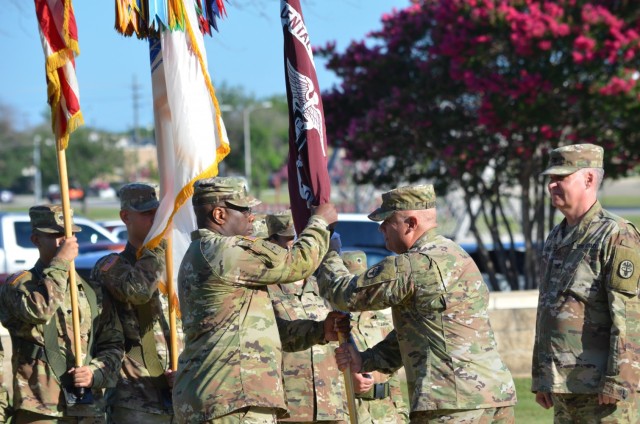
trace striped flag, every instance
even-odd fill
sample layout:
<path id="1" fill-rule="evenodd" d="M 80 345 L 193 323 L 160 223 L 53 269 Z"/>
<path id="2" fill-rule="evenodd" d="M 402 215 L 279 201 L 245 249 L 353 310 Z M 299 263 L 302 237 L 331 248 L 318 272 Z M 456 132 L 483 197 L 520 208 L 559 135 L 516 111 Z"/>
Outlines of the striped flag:
<path id="1" fill-rule="evenodd" d="M 35 0 L 35 4 L 42 44 L 46 60 L 46 73 L 48 97 L 48 102 L 51 108 L 52 129 L 57 141 L 58 150 L 66 149 L 70 134 L 78 127 L 83 124 L 83 118 L 80 110 L 78 82 L 76 76 L 74 55 L 79 55 L 78 37 L 76 24 L 71 0 Z"/>
<path id="2" fill-rule="evenodd" d="M 284 36 L 284 64 L 289 112 L 289 142 L 288 179 L 291 207 L 296 230 L 299 234 L 304 229 L 311 214 L 310 207 L 328 202 L 330 198 L 330 181 L 327 168 L 328 163 L 326 134 L 323 108 L 315 68 L 309 35 L 303 19 L 299 0 L 281 0 L 280 13 Z"/>
<path id="3" fill-rule="evenodd" d="M 158 164 L 160 175 L 160 204 L 152 227 L 144 245 L 150 247 L 157 246 L 164 236 L 173 240 L 173 255 L 174 269 L 179 269 L 180 262 L 190 242 L 190 232 L 197 228 L 190 199 L 193 193 L 192 184 L 198 179 L 216 176 L 218 172 L 218 164 L 231 150 L 219 107 L 207 68 L 207 60 L 202 32 L 198 29 L 198 21 L 194 7 L 184 7 L 185 12 L 184 31 L 164 31 L 157 37 L 149 37 L 151 71 Z M 184 0 L 186 6 L 195 0 Z"/>

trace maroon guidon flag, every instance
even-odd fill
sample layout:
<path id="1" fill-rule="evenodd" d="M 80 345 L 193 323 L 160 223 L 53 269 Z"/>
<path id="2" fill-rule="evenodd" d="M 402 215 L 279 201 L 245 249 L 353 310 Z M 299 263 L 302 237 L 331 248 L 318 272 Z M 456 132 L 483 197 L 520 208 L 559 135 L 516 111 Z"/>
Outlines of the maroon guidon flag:
<path id="1" fill-rule="evenodd" d="M 299 0 L 281 0 L 280 11 L 284 37 L 284 63 L 289 111 L 289 137 L 288 182 L 291 206 L 296 231 L 300 233 L 306 225 L 311 213 L 309 208 L 328 202 L 330 198 L 330 181 L 327 168 L 328 162 L 326 134 L 323 107 L 315 69 L 310 38 L 302 14 Z"/>

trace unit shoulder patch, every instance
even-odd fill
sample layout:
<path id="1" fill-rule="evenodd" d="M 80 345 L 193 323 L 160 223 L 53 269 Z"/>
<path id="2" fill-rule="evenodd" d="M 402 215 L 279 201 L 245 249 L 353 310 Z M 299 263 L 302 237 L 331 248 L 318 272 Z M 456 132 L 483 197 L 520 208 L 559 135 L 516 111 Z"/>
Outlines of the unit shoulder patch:
<path id="1" fill-rule="evenodd" d="M 112 254 L 107 257 L 102 264 L 100 268 L 101 272 L 107 272 L 112 266 L 116 264 L 120 257 L 120 256 L 116 254 Z"/>
<path id="2" fill-rule="evenodd" d="M 396 280 L 398 276 L 397 273 L 397 269 L 395 257 L 387 257 L 381 262 L 368 269 L 358 280 L 358 287 L 362 288 L 371 286 Z"/>
<path id="3" fill-rule="evenodd" d="M 624 246 L 616 246 L 614 250 L 614 257 L 611 272 L 610 282 L 612 289 L 628 294 L 636 295 L 638 292 L 638 285 L 640 281 L 640 254 L 634 249 Z"/>

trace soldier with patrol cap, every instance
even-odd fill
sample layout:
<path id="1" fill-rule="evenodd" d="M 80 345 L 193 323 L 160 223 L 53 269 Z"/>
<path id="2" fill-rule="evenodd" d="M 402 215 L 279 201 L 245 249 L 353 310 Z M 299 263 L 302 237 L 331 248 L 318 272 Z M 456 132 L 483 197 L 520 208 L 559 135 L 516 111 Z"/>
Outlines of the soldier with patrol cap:
<path id="1" fill-rule="evenodd" d="M 123 251 L 105 256 L 95 264 L 91 277 L 112 295 L 124 331 L 126 352 L 117 386 L 108 392 L 108 421 L 115 424 L 126 423 L 170 423 L 173 417 L 171 389 L 174 375 L 170 368 L 169 348 L 170 334 L 168 315 L 168 299 L 165 292 L 161 293 L 159 286 L 164 287 L 166 241 L 159 241 L 156 247 L 143 247 L 144 241 L 152 226 L 159 203 L 155 186 L 145 183 L 130 183 L 120 188 L 119 195 L 121 204 L 120 217 L 127 228 L 128 241 Z"/>
<path id="2" fill-rule="evenodd" d="M 73 423 L 105 423 L 103 389 L 115 385 L 123 354 L 123 340 L 122 329 L 107 294 L 83 281 L 79 275 L 75 275 L 78 294 L 79 327 L 83 366 L 76 367 L 72 343 L 74 339 L 70 293 L 68 285 L 70 263 L 78 255 L 78 245 L 76 237 L 65 238 L 62 206 L 45 205 L 29 208 L 32 231 L 31 240 L 40 253 L 34 268 L 12 275 L 0 289 L 0 319 L 12 338 L 13 400 L 15 411 L 14 423 L 68 422 Z M 94 402 L 85 402 L 92 398 L 88 393 L 81 399 L 74 397 L 74 388 L 89 388 Z M 82 229 L 73 225 L 74 234 Z"/>
<path id="3" fill-rule="evenodd" d="M 361 353 L 345 345 L 337 349 L 337 361 L 341 369 L 350 364 L 351 370 L 362 373 L 374 371 L 393 372 L 404 364 L 411 401 L 411 423 L 454 422 L 477 423 L 491 422 L 514 423 L 515 388 L 510 372 L 500 358 L 487 312 L 489 293 L 478 268 L 469 255 L 458 244 L 436 233 L 436 198 L 432 185 L 416 185 L 394 189 L 382 195 L 382 206 L 369 215 L 369 219 L 382 222 L 380 229 L 384 236 L 387 248 L 399 255 L 387 257 L 360 275 L 351 274 L 335 251 L 329 253 L 317 272 L 322 295 L 340 310 L 361 311 L 391 307 L 395 329 L 383 341 Z"/>
<path id="4" fill-rule="evenodd" d="M 558 148 L 550 152 L 550 166 L 542 173 L 549 176 L 548 190 L 553 204 L 564 216 L 564 220 L 552 229 L 543 248 L 539 286 L 540 290 L 532 368 L 532 391 L 536 393 L 536 401 L 545 408 L 554 407 L 555 423 L 576 422 L 594 423 L 605 422 L 636 423 L 640 421 L 638 389 L 640 384 L 640 303 L 638 288 L 640 280 L 640 233 L 633 224 L 603 209 L 597 199 L 597 193 L 603 178 L 603 148 L 592 144 L 577 144 Z"/>
<path id="5" fill-rule="evenodd" d="M 276 416 L 286 412 L 281 370 L 282 344 L 299 350 L 327 340 L 337 340 L 334 324 L 348 333 L 348 320 L 339 318 L 342 314 L 329 315 L 325 321 L 299 320 L 289 322 L 290 329 L 279 333 L 266 285 L 293 282 L 308 277 L 317 267 L 329 245 L 329 225 L 336 221 L 337 215 L 334 205 L 327 203 L 317 207 L 304 230 L 289 250 L 264 240 L 250 237 L 254 216 L 251 208 L 261 203 L 248 194 L 243 180 L 231 177 L 217 177 L 195 181 L 192 201 L 199 229 L 192 233 L 192 242 L 183 259 L 178 276 L 180 300 L 185 338 L 185 348 L 180 356 L 173 396 L 177 423 L 199 423 L 276 422 Z"/>
<path id="6" fill-rule="evenodd" d="M 376 371 L 369 373 L 352 373 L 355 387 L 358 411 L 358 419 L 361 424 L 369 423 L 378 424 L 401 424 L 408 423 L 409 417 L 407 406 L 403 398 L 401 384 L 397 372 L 389 374 Z M 357 348 L 363 350 L 374 346 L 381 341 L 393 330 L 393 326 L 388 317 L 389 309 L 384 310 L 353 312 L 351 319 L 353 324 L 352 333 Z M 356 275 L 367 271 L 367 258 L 364 251 L 343 251 L 341 256 L 345 266 L 350 273 Z"/>
<path id="7" fill-rule="evenodd" d="M 284 422 L 345 422 L 348 418 L 346 399 L 342 376 L 336 365 L 333 353 L 338 344 L 332 343 L 314 346 L 304 350 L 288 352 L 288 346 L 283 343 L 283 354 L 282 371 L 289 416 L 278 420 Z M 267 286 L 278 324 L 286 323 L 298 319 L 324 320 L 332 309 L 320 295 L 315 277 L 311 275 L 305 279 L 285 284 L 275 284 Z M 269 240 L 283 248 L 288 249 L 292 247 L 296 236 L 291 211 L 287 210 L 278 213 L 266 215 L 266 223 Z M 279 329 L 281 333 L 288 330 L 280 325 Z"/>

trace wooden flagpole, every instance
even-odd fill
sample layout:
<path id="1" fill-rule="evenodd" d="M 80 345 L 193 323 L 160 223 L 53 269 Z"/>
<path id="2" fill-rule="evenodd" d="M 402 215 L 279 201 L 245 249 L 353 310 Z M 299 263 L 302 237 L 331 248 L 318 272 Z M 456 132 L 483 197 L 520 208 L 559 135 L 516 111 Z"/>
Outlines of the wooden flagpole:
<path id="1" fill-rule="evenodd" d="M 349 414 L 350 424 L 358 424 L 357 407 L 355 400 L 355 395 L 353 379 L 350 366 L 343 371 L 343 375 L 345 383 L 345 388 L 347 396 L 348 410 Z M 349 342 L 349 340 L 344 334 L 339 332 L 338 337 L 340 345 L 344 344 Z"/>
<path id="2" fill-rule="evenodd" d="M 170 342 L 170 369 L 176 372 L 178 364 L 178 349 L 177 336 L 176 313 L 175 306 L 173 300 L 175 296 L 175 289 L 173 277 L 173 254 L 171 229 L 168 230 L 169 235 L 166 239 L 167 243 L 165 254 L 166 277 L 167 293 L 169 305 Z"/>
<path id="3" fill-rule="evenodd" d="M 72 316 L 73 338 L 73 344 L 75 359 L 75 367 L 82 367 L 82 353 L 78 301 L 78 292 L 76 282 L 75 262 L 71 261 L 69 268 L 69 284 Z M 68 179 L 66 160 L 66 154 L 64 149 L 57 148 L 57 156 L 58 164 L 61 199 L 63 210 L 65 237 L 67 239 L 73 237 L 73 226 L 70 205 Z M 85 389 L 81 388 L 77 391 L 78 397 L 82 397 Z"/>

